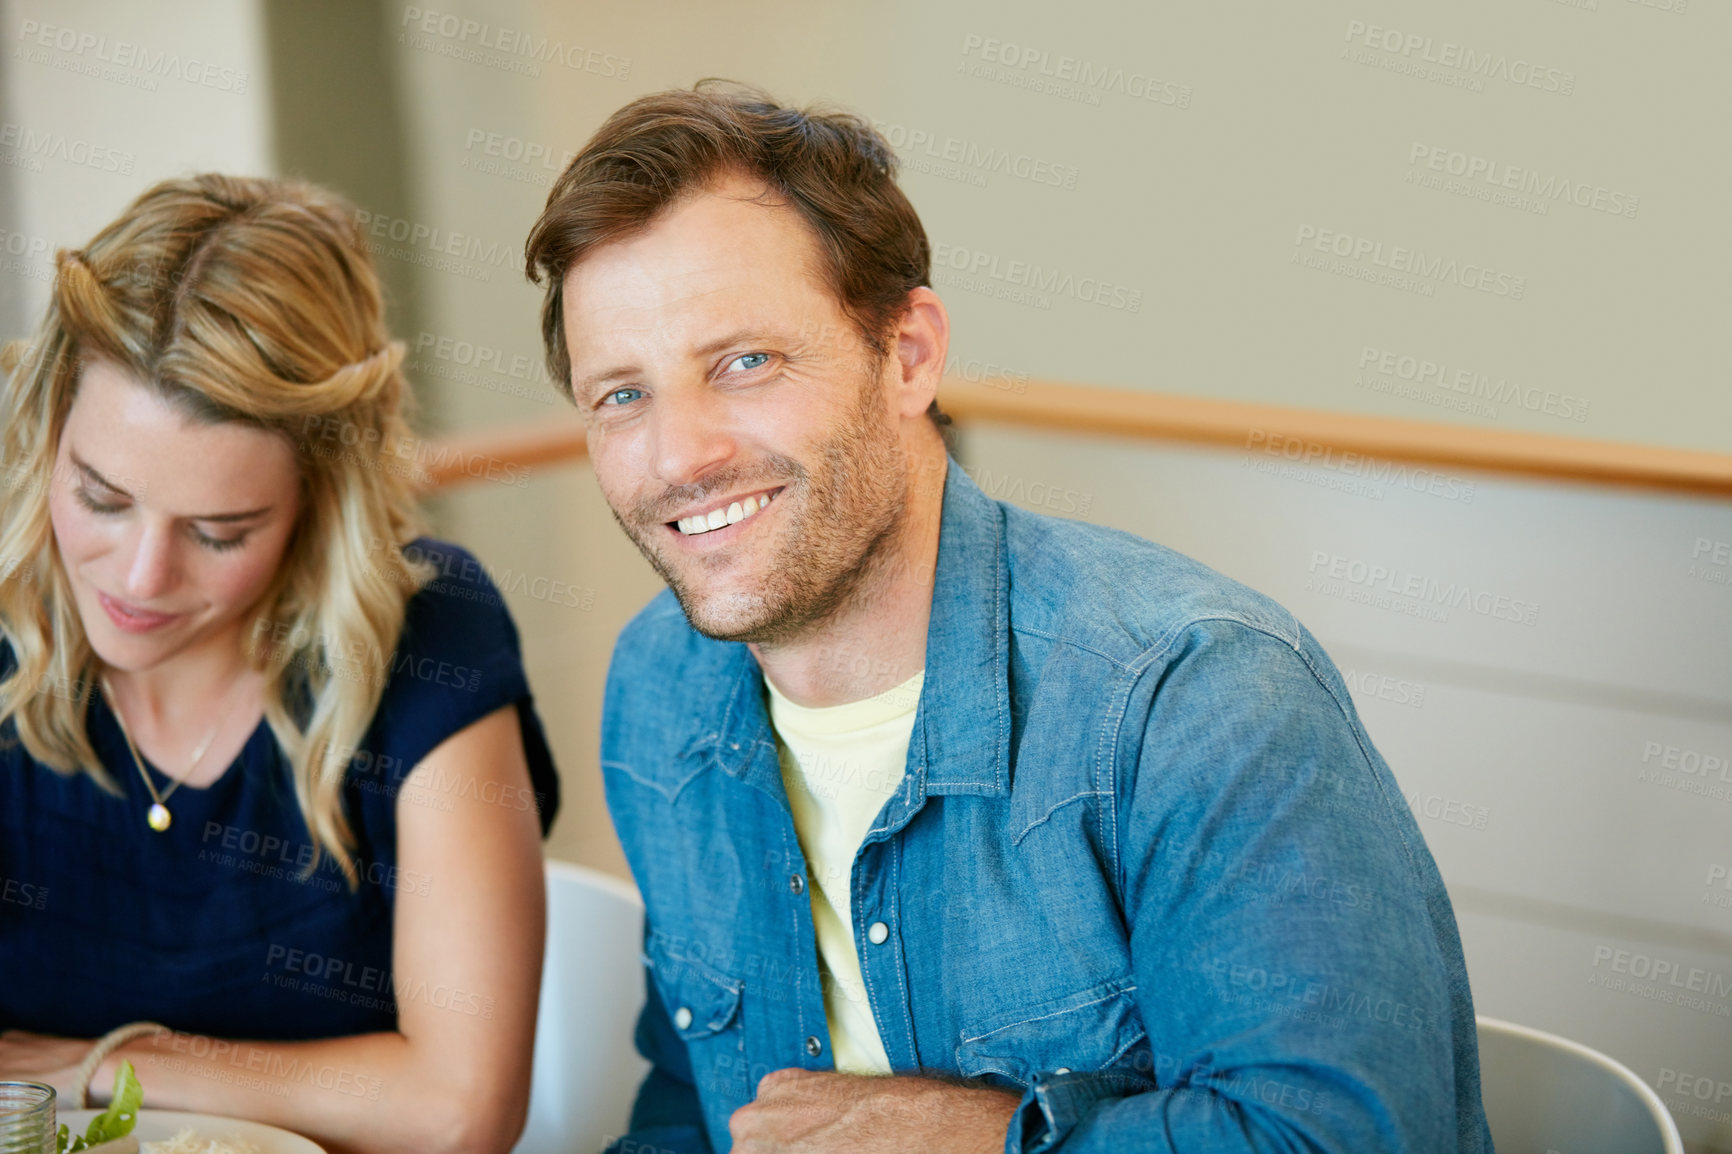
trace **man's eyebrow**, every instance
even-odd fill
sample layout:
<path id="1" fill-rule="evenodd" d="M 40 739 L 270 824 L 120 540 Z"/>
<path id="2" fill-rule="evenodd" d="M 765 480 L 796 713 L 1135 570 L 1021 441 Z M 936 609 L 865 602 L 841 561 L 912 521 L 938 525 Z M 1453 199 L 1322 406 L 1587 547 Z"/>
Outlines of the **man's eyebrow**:
<path id="1" fill-rule="evenodd" d="M 785 339 L 760 326 L 752 326 L 738 329 L 724 336 L 705 343 L 692 350 L 692 354 L 699 357 L 711 355 L 733 345 L 750 342 L 771 342 Z"/>
<path id="2" fill-rule="evenodd" d="M 75 451 L 69 451 L 69 455 L 75 466 L 89 479 L 106 489 L 132 500 L 134 495 L 108 479 L 77 455 Z M 256 509 L 229 513 L 190 516 L 185 519 L 210 522 L 227 523 L 249 520 L 270 512 L 275 506 L 265 506 Z"/>
<path id="3" fill-rule="evenodd" d="M 786 339 L 761 326 L 752 326 L 738 329 L 718 338 L 706 342 L 690 350 L 690 355 L 699 358 L 708 356 L 732 345 L 752 341 L 774 342 Z M 597 386 L 613 380 L 627 378 L 640 373 L 642 368 L 634 364 L 616 366 L 587 376 L 575 386 L 574 393 L 588 395 Z"/>
<path id="4" fill-rule="evenodd" d="M 636 366 L 626 365 L 612 368 L 588 376 L 574 386 L 574 395 L 590 395 L 597 386 L 607 382 L 632 376 L 639 371 Z"/>

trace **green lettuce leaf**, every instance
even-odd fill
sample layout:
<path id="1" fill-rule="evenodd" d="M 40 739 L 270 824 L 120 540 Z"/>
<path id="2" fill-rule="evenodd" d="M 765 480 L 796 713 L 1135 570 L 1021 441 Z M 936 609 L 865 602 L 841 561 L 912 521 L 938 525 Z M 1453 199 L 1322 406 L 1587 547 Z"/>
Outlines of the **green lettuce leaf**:
<path id="1" fill-rule="evenodd" d="M 142 1104 L 143 1091 L 130 1062 L 123 1059 L 117 1072 L 110 1106 L 89 1123 L 81 1145 L 73 1145 L 67 1153 L 85 1148 L 83 1144 L 93 1145 L 122 1137 L 130 1133 L 136 1124 L 138 1111 Z"/>

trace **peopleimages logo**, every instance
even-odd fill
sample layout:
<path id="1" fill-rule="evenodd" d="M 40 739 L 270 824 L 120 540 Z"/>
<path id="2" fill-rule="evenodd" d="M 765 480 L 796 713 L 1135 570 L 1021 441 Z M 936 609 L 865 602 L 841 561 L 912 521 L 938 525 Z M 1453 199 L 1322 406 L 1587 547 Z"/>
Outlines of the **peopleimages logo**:
<path id="1" fill-rule="evenodd" d="M 94 74 L 106 79 L 123 79 L 111 73 L 114 67 L 146 75 L 134 79 L 148 82 L 135 85 L 154 91 L 156 78 L 174 77 L 187 83 L 240 95 L 247 93 L 249 80 L 248 72 L 164 50 L 159 50 L 122 40 L 110 41 L 108 37 L 57 25 L 26 19 L 21 22 L 17 39 L 32 48 L 53 49 L 88 65 L 67 70 L 82 72 L 95 65 L 113 66 L 107 71 L 98 70 Z"/>
<path id="2" fill-rule="evenodd" d="M 1701 1075 L 1662 1066 L 1654 1088 L 1661 1094 L 1674 1099 L 1667 1107 L 1675 1114 L 1682 1113 L 1724 1123 L 1732 1123 L 1732 1082 L 1709 1075 Z"/>
<path id="3" fill-rule="evenodd" d="M 453 256 L 489 267 L 503 267 L 522 274 L 525 264 L 521 248 L 511 242 L 497 241 L 489 243 L 474 235 L 449 230 L 407 219 L 356 209 L 353 218 L 363 234 L 363 239 L 374 238 L 385 239 L 414 247 L 424 247 L 433 253 Z"/>
<path id="4" fill-rule="evenodd" d="M 0 271 L 52 283 L 56 273 L 49 256 L 54 247 L 44 238 L 0 228 Z"/>
<path id="5" fill-rule="evenodd" d="M 459 160 L 459 168 L 545 188 L 550 187 L 559 173 L 565 169 L 576 155 L 575 150 L 559 150 L 546 143 L 475 127 L 468 130 L 465 140 L 465 155 Z"/>
<path id="6" fill-rule="evenodd" d="M 1113 92 L 1135 99 L 1184 109 L 1190 106 L 1193 94 L 1191 86 L 1156 76 L 1148 72 L 1109 65 L 1062 54 L 1056 55 L 1045 49 L 970 33 L 965 36 L 962 54 L 964 58 L 975 57 L 983 63 L 1025 74 L 1030 80 L 1041 80 L 1052 86 L 1053 94 L 1073 99 L 1084 96 L 1083 103 L 1100 104 L 1099 92 Z M 1045 91 L 1044 85 L 1025 85 Z M 982 78 L 1000 79 L 989 75 Z"/>
<path id="7" fill-rule="evenodd" d="M 1383 241 L 1304 224 L 1298 228 L 1295 238 L 1295 260 L 1304 247 L 1355 263 L 1368 261 L 1373 267 L 1429 281 L 1457 284 L 1461 287 L 1515 300 L 1524 299 L 1526 278 L 1471 262 L 1463 263 L 1452 257 L 1446 257 L 1399 245 L 1386 248 Z"/>
<path id="8" fill-rule="evenodd" d="M 1371 486 L 1389 485 L 1450 500 L 1471 503 L 1476 489 L 1473 481 L 1423 467 L 1394 462 L 1300 438 L 1252 428 L 1247 434 L 1246 449 L 1248 454 L 1260 454 L 1305 466 L 1327 470 L 1360 480 Z M 1366 493 L 1382 499 L 1381 489 Z M 1263 464 L 1248 456 L 1247 463 Z"/>
<path id="9" fill-rule="evenodd" d="M 519 380 L 530 381 L 551 387 L 557 387 L 541 360 L 526 354 L 512 354 L 498 347 L 439 335 L 423 330 L 418 334 L 413 347 L 416 354 L 423 354 L 461 366 L 488 370 Z"/>
<path id="10" fill-rule="evenodd" d="M 0 902 L 14 904 L 41 911 L 46 908 L 48 893 L 48 886 L 21 882 L 16 879 L 0 877 Z"/>
<path id="11" fill-rule="evenodd" d="M 1732 785 L 1732 758 L 1686 747 L 1677 746 L 1654 740 L 1644 742 L 1642 761 L 1644 765 L 1658 765 L 1661 769 L 1691 776 L 1716 779 Z"/>
<path id="12" fill-rule="evenodd" d="M 1511 190 L 1537 199 L 1543 211 L 1546 202 L 1561 201 L 1614 216 L 1637 217 L 1640 200 L 1638 196 L 1585 181 L 1574 181 L 1556 174 L 1542 174 L 1530 168 L 1510 165 L 1497 160 L 1439 146 L 1415 142 L 1410 147 L 1408 160 L 1410 180 L 1415 169 L 1457 177 L 1470 184 L 1479 183 L 1497 190 Z"/>
<path id="13" fill-rule="evenodd" d="M 1594 947 L 1592 966 L 1596 972 L 1592 977 L 1593 984 L 1605 989 L 1628 993 L 1638 997 L 1664 1002 L 1722 1017 L 1732 1017 L 1732 1009 L 1722 1000 L 1732 996 L 1732 979 L 1726 974 L 1686 965 L 1674 959 L 1653 956 L 1601 944 Z"/>
<path id="14" fill-rule="evenodd" d="M 1340 671 L 1343 680 L 1354 693 L 1388 702 L 1419 708 L 1424 704 L 1427 687 L 1423 684 L 1371 671 L 1362 671 L 1349 667 Z"/>
<path id="15" fill-rule="evenodd" d="M 479 63 L 502 63 L 517 66 L 511 70 L 539 76 L 539 64 L 552 63 L 574 70 L 623 81 L 629 77 L 633 60 L 525 31 L 411 6 L 404 9 L 400 26 L 410 34 L 439 38 L 439 42 L 411 43 L 412 48 L 432 48 L 440 54 Z M 494 58 L 482 57 L 475 48 L 500 54 Z"/>
<path id="16" fill-rule="evenodd" d="M 1566 393 L 1542 389 L 1463 367 L 1452 368 L 1444 362 L 1367 345 L 1361 349 L 1357 367 L 1388 377 L 1499 404 L 1515 404 L 1526 410 L 1577 422 L 1586 421 L 1591 402 Z"/>
<path id="17" fill-rule="evenodd" d="M 1638 781 L 1712 800 L 1732 801 L 1732 754 L 1709 752 L 1670 744 L 1660 740 L 1649 740 L 1644 743 L 1641 761 L 1636 774 Z"/>
<path id="18" fill-rule="evenodd" d="M 40 131 L 8 121 L 0 124 L 0 147 L 34 160 L 51 159 L 77 166 L 126 175 L 132 175 L 136 161 L 135 154 L 107 146 L 49 131 Z M 39 164 L 31 171 L 41 171 Z"/>
<path id="19" fill-rule="evenodd" d="M 1075 189 L 1079 174 L 1078 167 L 1006 148 L 979 145 L 974 141 L 903 124 L 872 121 L 873 126 L 901 156 L 904 166 L 920 172 L 984 185 L 988 176 L 994 174 L 1070 190 Z"/>
<path id="20" fill-rule="evenodd" d="M 404 363 L 406 374 L 436 377 L 487 391 L 516 396 L 546 404 L 559 404 L 559 387 L 547 372 L 540 359 L 524 354 L 514 354 L 497 347 L 422 331 L 413 343 L 415 358 Z"/>
<path id="21" fill-rule="evenodd" d="M 1500 80 L 1561 95 L 1573 94 L 1576 78 L 1575 72 L 1541 65 L 1526 59 L 1492 51 L 1484 51 L 1447 40 L 1440 41 L 1430 35 L 1408 32 L 1358 20 L 1348 20 L 1345 38 L 1349 45 L 1376 50 L 1412 65 L 1430 65 L 1452 70 L 1480 80 Z"/>
<path id="22" fill-rule="evenodd" d="M 1732 541 L 1719 541 L 1706 537 L 1697 537 L 1691 553 L 1691 562 L 1685 575 L 1713 584 L 1732 585 Z"/>
<path id="23" fill-rule="evenodd" d="M 933 245 L 932 260 L 935 271 L 942 273 L 950 271 L 960 274 L 959 287 L 972 288 L 994 295 L 992 285 L 1044 296 L 1069 297 L 1083 303 L 1121 311 L 1138 312 L 1144 296 L 1143 290 L 1129 288 L 1092 277 L 1078 277 L 1067 271 L 1016 259 L 1005 260 L 996 254 L 941 242 Z"/>
<path id="24" fill-rule="evenodd" d="M 1714 863 L 1709 866 L 1705 883 L 1706 889 L 1702 896 L 1702 903 L 1732 910 L 1732 870 L 1726 864 Z M 1713 892 L 1716 887 L 1726 892 L 1718 893 Z"/>
<path id="25" fill-rule="evenodd" d="M 1446 621 L 1448 609 L 1463 608 L 1481 616 L 1527 626 L 1537 625 L 1537 604 L 1458 581 L 1447 582 L 1399 568 L 1313 549 L 1310 557 L 1307 589 L 1356 601 L 1370 601 L 1380 607 L 1407 610 L 1408 605 L 1416 608 L 1413 615 Z"/>
<path id="26" fill-rule="evenodd" d="M 1435 821 L 1481 831 L 1486 830 L 1489 817 L 1489 807 L 1435 794 L 1423 795 L 1417 792 L 1406 795 L 1410 808 L 1415 816 L 1422 816 Z"/>

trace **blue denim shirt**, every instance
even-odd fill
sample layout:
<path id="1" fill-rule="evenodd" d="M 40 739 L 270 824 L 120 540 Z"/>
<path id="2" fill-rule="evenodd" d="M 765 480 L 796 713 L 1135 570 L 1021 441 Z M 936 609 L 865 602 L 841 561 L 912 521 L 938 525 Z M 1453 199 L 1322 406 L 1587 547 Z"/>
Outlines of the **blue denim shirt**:
<path id="1" fill-rule="evenodd" d="M 1440 876 L 1397 785 L 1360 723 L 1339 675 L 1314 638 L 1283 607 L 1179 554 L 1124 533 L 1025 512 L 989 499 L 955 466 L 947 475 L 923 686 L 901 790 L 887 800 L 853 863 L 853 932 L 872 1010 L 894 1071 L 977 1080 L 1024 1096 L 1004 1141 L 1007 1154 L 1185 1151 L 1490 1152 L 1481 1102 L 1473 1005 L 1453 913 Z M 608 803 L 647 909 L 644 957 L 650 982 L 636 1043 L 653 1065 L 617 1152 L 729 1150 L 728 1118 L 777 1067 L 832 1068 L 806 875 L 768 722 L 761 671 L 745 646 L 702 638 L 664 592 L 621 633 L 607 684 L 601 748 Z"/>

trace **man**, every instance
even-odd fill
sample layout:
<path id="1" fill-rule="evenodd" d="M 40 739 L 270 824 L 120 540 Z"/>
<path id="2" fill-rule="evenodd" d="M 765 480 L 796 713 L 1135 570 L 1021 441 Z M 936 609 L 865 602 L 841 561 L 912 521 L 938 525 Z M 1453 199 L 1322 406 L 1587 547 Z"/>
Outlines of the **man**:
<path id="1" fill-rule="evenodd" d="M 648 998 L 636 1041 L 653 1064 L 618 1152 L 1336 1151 L 1487 1151 L 1469 988 L 1451 907 L 1424 841 L 1327 656 L 1281 606 L 1173 552 L 1125 534 L 1028 513 L 986 498 L 949 459 L 934 399 L 945 362 L 949 318 L 928 284 L 929 247 L 884 142 L 857 118 L 782 109 L 759 92 L 706 85 L 639 99 L 612 116 L 558 180 L 527 244 L 530 268 L 548 287 L 542 323 L 552 369 L 584 416 L 597 480 L 622 527 L 670 585 L 621 634 L 607 685 L 601 752 L 610 808 L 647 907 Z"/>

